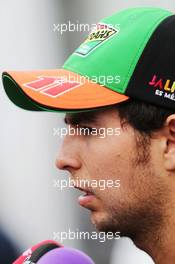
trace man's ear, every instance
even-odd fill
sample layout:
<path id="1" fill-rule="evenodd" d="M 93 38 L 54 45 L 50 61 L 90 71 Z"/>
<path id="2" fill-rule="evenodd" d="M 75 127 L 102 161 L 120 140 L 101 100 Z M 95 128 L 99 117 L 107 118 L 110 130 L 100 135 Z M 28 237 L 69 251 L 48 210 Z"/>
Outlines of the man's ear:
<path id="1" fill-rule="evenodd" d="M 165 169 L 169 171 L 175 171 L 175 114 L 171 114 L 167 119 L 165 123 L 165 128 L 166 146 L 164 154 L 165 162 Z"/>

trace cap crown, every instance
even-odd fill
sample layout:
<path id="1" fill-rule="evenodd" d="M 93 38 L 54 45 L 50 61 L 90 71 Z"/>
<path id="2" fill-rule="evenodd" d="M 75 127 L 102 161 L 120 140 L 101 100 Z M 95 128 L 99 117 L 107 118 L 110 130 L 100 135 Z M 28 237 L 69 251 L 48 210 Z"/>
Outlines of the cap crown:
<path id="1" fill-rule="evenodd" d="M 160 23 L 166 18 L 172 15 L 171 12 L 158 8 L 131 8 L 117 13 L 100 21 L 95 30 L 91 32 L 89 36 L 85 41 L 68 59 L 64 64 L 63 68 L 80 74 L 93 80 L 95 76 L 98 83 L 104 84 L 103 76 L 105 79 L 105 86 L 121 94 L 125 94 L 129 82 L 140 57 L 142 54 L 151 36 Z"/>

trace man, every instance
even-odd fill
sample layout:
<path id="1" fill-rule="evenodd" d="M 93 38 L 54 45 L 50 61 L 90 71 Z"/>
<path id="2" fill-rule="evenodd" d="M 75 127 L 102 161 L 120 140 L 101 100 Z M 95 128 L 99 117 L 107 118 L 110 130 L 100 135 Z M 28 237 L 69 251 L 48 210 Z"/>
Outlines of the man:
<path id="1" fill-rule="evenodd" d="M 122 235 L 131 237 L 137 246 L 149 253 L 157 264 L 175 264 L 175 106 L 175 78 L 174 74 L 175 64 L 175 15 L 168 11 L 157 8 L 134 8 L 119 12 L 110 17 L 103 19 L 91 33 L 84 43 L 71 55 L 64 65 L 62 70 L 58 70 L 27 72 L 7 72 L 3 74 L 3 82 L 7 94 L 15 104 L 29 110 L 60 111 L 67 112 L 65 119 L 66 124 L 77 133 L 66 135 L 59 155 L 56 162 L 58 168 L 70 171 L 72 179 L 86 180 L 99 182 L 101 180 L 115 182 L 120 179 L 120 188 L 110 187 L 101 190 L 99 186 L 89 185 L 82 188 L 75 186 L 85 192 L 85 196 L 79 198 L 79 204 L 91 211 L 91 220 L 99 231 L 113 232 L 120 231 Z M 102 138 L 101 133 L 102 127 L 106 134 Z"/>

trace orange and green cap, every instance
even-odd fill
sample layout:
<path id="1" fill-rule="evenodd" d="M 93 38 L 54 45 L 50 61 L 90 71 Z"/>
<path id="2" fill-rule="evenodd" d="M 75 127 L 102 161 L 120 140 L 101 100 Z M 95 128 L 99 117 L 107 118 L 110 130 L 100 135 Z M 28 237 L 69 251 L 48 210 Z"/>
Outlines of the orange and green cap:
<path id="1" fill-rule="evenodd" d="M 28 110 L 45 111 L 80 111 L 113 105 L 127 100 L 131 98 L 140 100 L 160 106 L 168 108 L 175 109 L 175 50 L 174 46 L 175 40 L 175 15 L 171 12 L 158 8 L 130 8 L 116 13 L 111 16 L 101 20 L 92 30 L 88 37 L 80 46 L 67 60 L 61 69 L 33 71 L 4 71 L 2 77 L 5 90 L 9 98 L 18 106 Z"/>

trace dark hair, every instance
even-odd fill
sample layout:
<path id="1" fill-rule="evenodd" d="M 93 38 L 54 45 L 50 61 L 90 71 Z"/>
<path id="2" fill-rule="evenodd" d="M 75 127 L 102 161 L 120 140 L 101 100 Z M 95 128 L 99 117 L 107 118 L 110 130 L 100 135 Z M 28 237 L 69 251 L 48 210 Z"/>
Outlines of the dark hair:
<path id="1" fill-rule="evenodd" d="M 175 111 L 170 109 L 168 109 L 150 104 L 145 102 L 133 99 L 131 99 L 123 103 L 116 105 L 116 108 L 118 112 L 121 119 L 121 120 L 125 120 L 135 129 L 139 132 L 147 135 L 151 135 L 151 133 L 156 131 L 163 127 L 165 121 L 168 116 L 175 113 Z"/>

